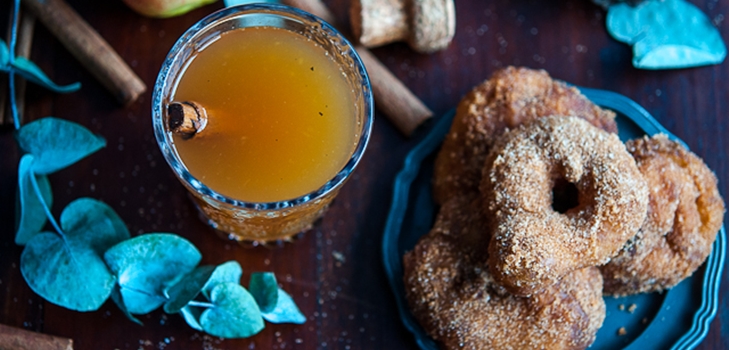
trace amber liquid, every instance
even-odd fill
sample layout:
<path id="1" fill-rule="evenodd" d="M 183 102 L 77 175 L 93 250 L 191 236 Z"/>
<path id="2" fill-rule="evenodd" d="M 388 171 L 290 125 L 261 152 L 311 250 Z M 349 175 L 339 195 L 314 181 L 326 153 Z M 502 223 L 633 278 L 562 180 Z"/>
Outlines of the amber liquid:
<path id="1" fill-rule="evenodd" d="M 175 147 L 181 159 L 192 175 L 214 191 L 235 199 L 250 202 L 269 202 L 293 199 L 318 189 L 339 172 L 351 156 L 355 145 L 357 129 L 352 89 L 345 79 L 341 70 L 322 48 L 300 35 L 281 29 L 269 27 L 254 27 L 227 32 L 195 56 L 181 77 L 173 97 L 174 101 L 194 101 L 207 108 L 208 122 L 204 130 L 189 139 L 174 138 Z"/>

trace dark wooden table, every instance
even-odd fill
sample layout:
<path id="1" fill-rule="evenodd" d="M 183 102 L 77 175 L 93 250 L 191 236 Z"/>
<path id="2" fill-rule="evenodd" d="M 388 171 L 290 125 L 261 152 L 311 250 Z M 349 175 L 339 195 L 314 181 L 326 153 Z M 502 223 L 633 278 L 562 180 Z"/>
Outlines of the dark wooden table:
<path id="1" fill-rule="evenodd" d="M 124 219 L 133 235 L 149 232 L 174 232 L 192 241 L 203 252 L 203 263 L 218 264 L 234 258 L 243 265 L 245 286 L 251 271 L 275 271 L 284 289 L 292 295 L 309 320 L 303 325 L 268 325 L 265 330 L 250 339 L 221 341 L 190 329 L 181 317 L 157 311 L 142 317 L 145 327 L 130 323 L 110 301 L 93 313 L 72 312 L 45 302 L 28 288 L 18 269 L 21 248 L 13 243 L 17 167 L 20 155 L 10 126 L 0 128 L 0 230 L 2 237 L 0 256 L 0 323 L 74 339 L 76 349 L 225 349 L 258 348 L 415 349 L 414 339 L 401 325 L 381 262 L 381 239 L 391 196 L 393 178 L 418 138 L 403 138 L 384 117 L 378 113 L 370 145 L 358 169 L 324 219 L 296 243 L 277 248 L 245 248 L 218 238 L 198 217 L 186 193 L 164 161 L 153 136 L 150 113 L 151 90 L 164 57 L 183 30 L 222 5 L 222 1 L 173 19 L 151 19 L 139 16 L 119 1 L 71 1 L 71 5 L 110 43 L 150 87 L 139 101 L 123 109 L 40 23 L 36 29 L 32 58 L 58 83 L 82 82 L 83 88 L 74 94 L 56 95 L 29 85 L 27 115 L 29 121 L 51 115 L 77 122 L 106 137 L 107 147 L 81 162 L 50 177 L 55 197 L 53 212 L 57 215 L 72 199 L 87 196 L 107 202 Z M 465 0 L 457 2 L 457 34 L 449 49 L 432 55 L 417 54 L 401 43 L 375 49 L 374 53 L 439 116 L 457 104 L 461 96 L 501 66 L 520 65 L 545 69 L 555 77 L 579 85 L 616 91 L 635 100 L 684 141 L 717 173 L 722 194 L 728 195 L 729 63 L 709 67 L 671 71 L 643 71 L 632 68 L 630 48 L 609 38 L 604 26 L 605 12 L 586 0 Z M 718 315 L 700 349 L 725 349 L 729 344 L 729 282 L 725 269 Z M 729 38 L 729 26 L 722 21 L 729 8 L 727 1 L 704 0 L 693 1 L 716 22 L 724 38 Z M 327 2 L 341 21 L 347 23 L 348 0 L 333 0 Z M 8 0 L 0 8 L 7 14 Z"/>

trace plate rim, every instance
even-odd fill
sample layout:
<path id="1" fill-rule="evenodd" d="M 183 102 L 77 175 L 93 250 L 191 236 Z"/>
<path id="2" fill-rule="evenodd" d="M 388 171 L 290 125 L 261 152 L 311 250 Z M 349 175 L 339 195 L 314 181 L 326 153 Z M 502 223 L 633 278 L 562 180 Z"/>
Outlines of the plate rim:
<path id="1" fill-rule="evenodd" d="M 404 296 L 405 288 L 402 279 L 402 262 L 400 257 L 398 240 L 408 205 L 411 184 L 419 173 L 423 160 L 437 150 L 448 132 L 455 109 L 451 109 L 433 123 L 425 136 L 406 156 L 403 167 L 397 174 L 394 181 L 392 199 L 382 239 L 382 258 L 391 291 L 394 295 L 400 318 L 421 349 L 434 349 L 438 348 L 435 342 L 422 328 L 412 315 Z M 701 305 L 694 313 L 691 327 L 672 345 L 671 350 L 693 349 L 705 338 L 718 309 L 719 289 L 726 251 L 726 234 L 724 225 L 722 224 L 709 256 L 705 262 L 706 268 L 702 283 Z M 626 96 L 611 91 L 575 86 L 583 95 L 596 104 L 621 113 L 638 126 L 642 131 L 651 136 L 658 133 L 664 133 L 671 139 L 680 143 L 688 149 L 686 144 L 660 124 L 650 113 L 637 103 Z M 651 324 L 623 350 L 637 350 L 647 345 L 641 338 L 651 328 Z M 669 311 L 661 307 L 654 319 Z M 665 303 L 672 294 L 669 289 L 663 301 Z"/>

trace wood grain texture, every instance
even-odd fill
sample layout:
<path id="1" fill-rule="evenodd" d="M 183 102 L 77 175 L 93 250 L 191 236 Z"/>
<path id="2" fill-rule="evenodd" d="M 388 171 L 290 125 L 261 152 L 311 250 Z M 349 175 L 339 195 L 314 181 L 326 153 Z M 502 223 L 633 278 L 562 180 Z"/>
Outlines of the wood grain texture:
<path id="1" fill-rule="evenodd" d="M 20 154 L 9 126 L 0 130 L 0 235 L 0 323 L 73 339 L 75 349 L 411 349 L 417 349 L 413 339 L 400 323 L 381 262 L 381 240 L 392 191 L 392 182 L 408 151 L 418 142 L 418 133 L 408 140 L 378 113 L 369 147 L 351 180 L 345 185 L 327 215 L 297 242 L 278 248 L 245 248 L 221 240 L 197 218 L 196 210 L 161 155 L 153 135 L 151 117 L 151 89 L 123 109 L 44 26 L 36 26 L 32 58 L 59 84 L 80 81 L 84 87 L 74 94 L 56 95 L 28 84 L 26 122 L 51 115 L 77 122 L 106 137 L 107 147 L 75 165 L 50 176 L 55 198 L 52 210 L 58 216 L 63 207 L 78 197 L 89 196 L 107 202 L 126 222 L 133 235 L 148 232 L 174 232 L 191 240 L 203 252 L 203 264 L 218 264 L 235 258 L 244 268 L 243 284 L 247 286 L 251 271 L 275 271 L 283 288 L 291 294 L 309 320 L 303 325 L 268 325 L 261 333 L 249 339 L 224 341 L 206 336 L 189 328 L 180 317 L 157 311 L 142 317 L 144 328 L 128 321 L 110 301 L 96 312 L 82 313 L 66 310 L 43 301 L 28 288 L 18 269 L 21 248 L 13 244 L 16 180 Z M 716 172 L 722 195 L 729 194 L 729 101 L 729 64 L 674 71 L 640 71 L 630 65 L 630 48 L 609 38 L 604 26 L 605 11 L 587 0 L 468 0 L 456 2 L 457 31 L 447 50 L 430 55 L 416 54 L 403 42 L 371 50 L 376 57 L 439 116 L 457 104 L 463 94 L 505 65 L 520 65 L 546 69 L 555 77 L 578 85 L 611 90 L 633 98 L 678 136 Z M 150 88 L 166 54 L 185 29 L 222 5 L 221 1 L 176 18 L 160 20 L 140 17 L 118 1 L 68 0 L 72 7 L 110 44 Z M 725 268 L 721 289 L 720 310 L 699 350 L 726 349 L 729 339 L 729 282 Z M 716 21 L 724 39 L 729 38 L 729 25 L 720 15 L 729 13 L 729 3 L 705 0 L 692 1 Z M 348 29 L 348 0 L 325 1 L 339 22 Z M 0 11 L 6 14 L 8 3 L 3 2 Z"/>

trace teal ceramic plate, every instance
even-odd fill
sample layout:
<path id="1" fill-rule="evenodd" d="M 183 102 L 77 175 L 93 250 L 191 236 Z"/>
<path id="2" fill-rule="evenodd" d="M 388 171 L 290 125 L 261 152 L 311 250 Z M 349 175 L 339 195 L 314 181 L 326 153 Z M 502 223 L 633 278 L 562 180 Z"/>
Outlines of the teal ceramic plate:
<path id="1" fill-rule="evenodd" d="M 607 316 L 591 349 L 600 350 L 625 349 L 630 350 L 669 349 L 692 349 L 701 342 L 708 332 L 709 326 L 717 311 L 720 278 L 726 249 L 726 234 L 723 225 L 708 259 L 695 274 L 667 292 L 646 294 L 620 298 L 606 297 Z M 421 349 L 438 349 L 437 345 L 424 331 L 410 313 L 407 305 L 402 278 L 402 257 L 406 251 L 412 250 L 419 238 L 429 232 L 438 211 L 431 194 L 431 182 L 435 155 L 450 126 L 453 116 L 452 110 L 434 122 L 421 141 L 407 156 L 403 168 L 395 179 L 393 199 L 383 238 L 383 260 L 392 290 L 395 296 L 403 323 L 413 334 Z M 616 112 L 620 138 L 624 141 L 648 134 L 664 133 L 673 139 L 682 142 L 657 122 L 645 109 L 626 97 L 612 92 L 582 88 L 581 92 L 596 104 Z M 624 327 L 628 334 L 620 336 L 617 331 Z"/>

